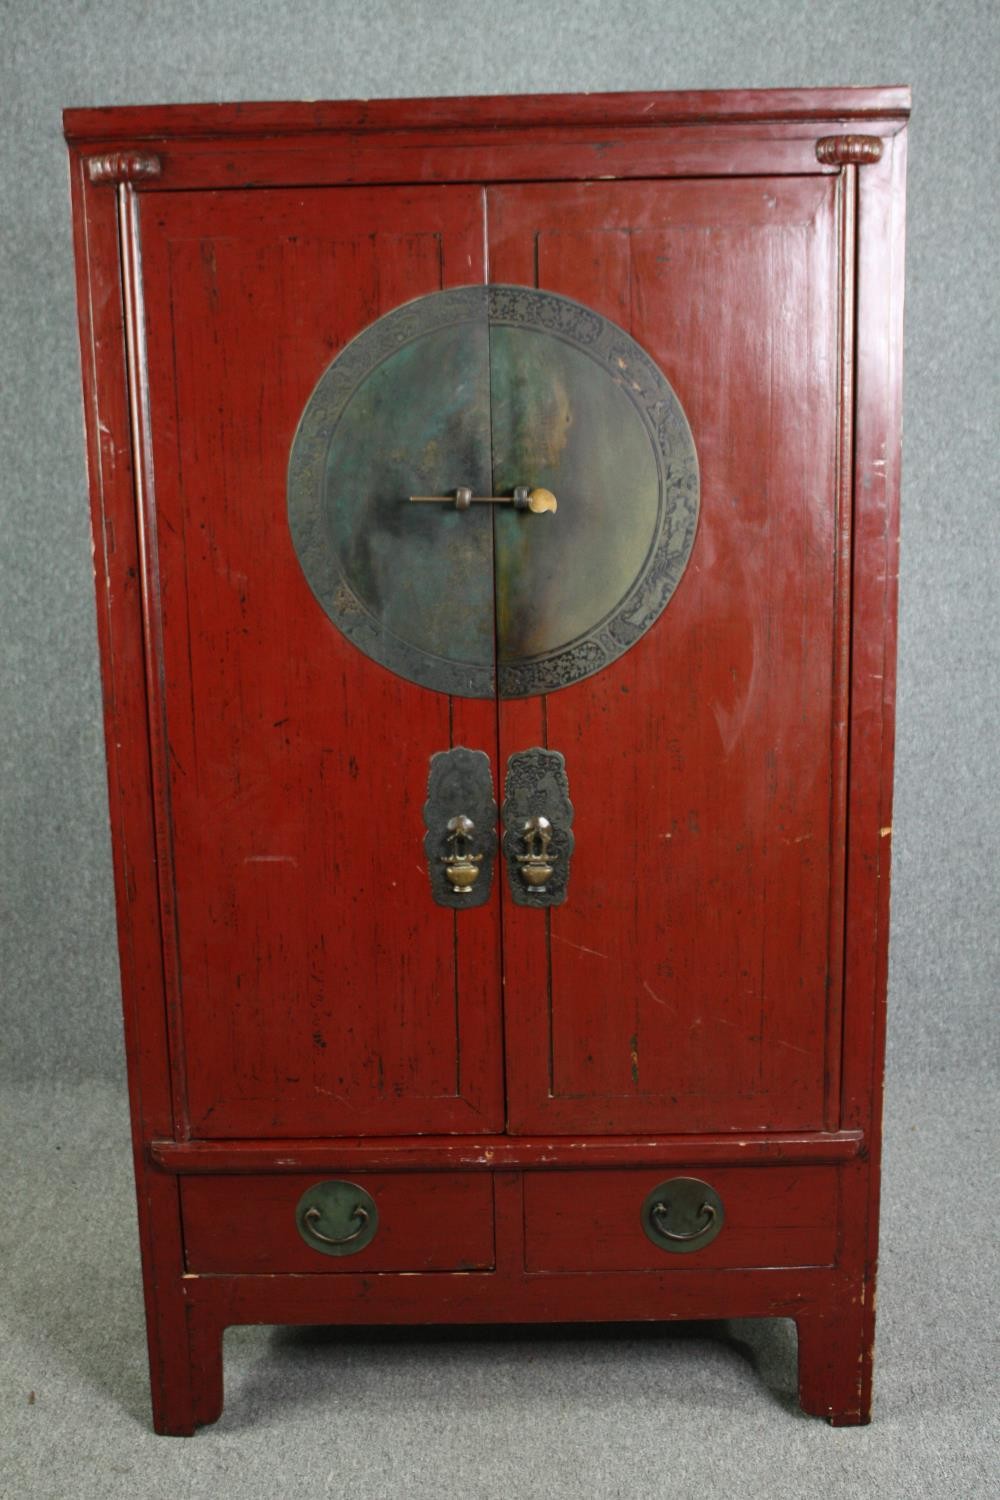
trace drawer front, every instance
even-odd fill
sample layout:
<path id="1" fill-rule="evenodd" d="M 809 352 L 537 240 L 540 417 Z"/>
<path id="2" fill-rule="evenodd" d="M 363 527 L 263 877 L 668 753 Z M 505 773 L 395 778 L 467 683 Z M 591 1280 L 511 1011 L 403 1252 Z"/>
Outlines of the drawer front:
<path id="1" fill-rule="evenodd" d="M 287 1272 L 306 1273 L 478 1270 L 494 1267 L 493 1193 L 489 1173 L 353 1173 L 333 1175 L 308 1174 L 189 1177 L 180 1181 L 187 1270 L 192 1272 L 219 1273 Z M 347 1196 L 335 1188 L 329 1201 L 347 1203 L 347 1217 L 318 1209 L 304 1227 L 309 1243 L 298 1226 L 312 1206 L 324 1204 L 323 1184 L 353 1184 L 358 1193 Z"/>
<path id="2" fill-rule="evenodd" d="M 648 1270 L 833 1265 L 836 1253 L 838 1191 L 836 1168 L 759 1167 L 755 1168 L 536 1172 L 524 1174 L 525 1265 L 528 1272 Z M 687 1217 L 670 1218 L 685 1197 L 692 1206 Z M 692 1179 L 705 1184 L 707 1193 L 674 1184 Z M 657 1244 L 644 1226 L 651 1223 Z"/>

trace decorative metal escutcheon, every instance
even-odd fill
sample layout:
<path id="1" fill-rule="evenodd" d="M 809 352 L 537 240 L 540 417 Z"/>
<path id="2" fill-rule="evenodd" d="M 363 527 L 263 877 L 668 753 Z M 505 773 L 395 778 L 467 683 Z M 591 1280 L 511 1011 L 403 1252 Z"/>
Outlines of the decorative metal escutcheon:
<path id="1" fill-rule="evenodd" d="M 643 1230 L 652 1243 L 662 1250 L 672 1253 L 689 1253 L 702 1249 L 715 1239 L 723 1227 L 724 1213 L 722 1202 L 717 1192 L 703 1180 L 687 1177 L 676 1177 L 660 1183 L 649 1193 L 643 1203 L 640 1218 Z"/>
<path id="2" fill-rule="evenodd" d="M 378 1212 L 374 1199 L 365 1189 L 352 1182 L 334 1179 L 314 1184 L 300 1197 L 295 1214 L 297 1228 L 305 1243 L 320 1253 L 332 1256 L 345 1256 L 357 1253 L 371 1243 L 378 1229 Z"/>
<path id="3" fill-rule="evenodd" d="M 699 508 L 699 473 L 694 441 L 679 399 L 656 361 L 621 327 L 576 301 L 534 287 L 495 284 L 444 289 L 395 308 L 361 331 L 322 373 L 304 409 L 291 449 L 288 474 L 288 521 L 295 552 L 320 609 L 360 651 L 409 681 L 442 693 L 475 698 L 513 698 L 553 692 L 603 669 L 630 648 L 661 616 L 679 582 L 693 548 Z"/>
<path id="4" fill-rule="evenodd" d="M 508 867 L 511 894 L 516 904 L 542 908 L 560 905 L 566 900 L 574 838 L 571 828 L 574 812 L 570 798 L 564 758 L 560 752 L 536 747 L 510 756 L 507 769 L 503 814 L 504 834 L 503 845 Z"/>
<path id="5" fill-rule="evenodd" d="M 482 905 L 489 899 L 497 843 L 496 826 L 498 811 L 494 798 L 491 766 L 487 753 L 458 746 L 431 756 L 427 796 L 423 812 L 426 829 L 424 843 L 433 898 L 437 904 L 459 910 Z"/>

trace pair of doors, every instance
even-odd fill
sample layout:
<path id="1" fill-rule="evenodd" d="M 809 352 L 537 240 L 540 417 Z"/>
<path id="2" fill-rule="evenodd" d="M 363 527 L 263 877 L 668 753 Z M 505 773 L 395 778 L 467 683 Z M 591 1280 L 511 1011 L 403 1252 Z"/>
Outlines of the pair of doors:
<path id="1" fill-rule="evenodd" d="M 161 892 L 175 1077 L 190 1133 L 204 1138 L 487 1133 L 609 1134 L 817 1129 L 836 1121 L 840 1057 L 846 600 L 850 516 L 838 512 L 842 299 L 840 175 L 794 177 L 156 192 L 136 199 L 134 245 L 140 292 L 134 332 L 145 374 L 146 483 L 143 554 Z M 435 900 L 434 830 L 423 821 L 432 758 L 459 746 L 484 753 L 499 802 L 510 762 L 537 748 L 560 752 L 573 806 L 574 852 L 559 905 L 513 900 L 517 856 L 499 857 L 485 901 Z M 551 489 L 556 513 L 448 501 L 460 486 L 504 500 L 519 486 Z"/>

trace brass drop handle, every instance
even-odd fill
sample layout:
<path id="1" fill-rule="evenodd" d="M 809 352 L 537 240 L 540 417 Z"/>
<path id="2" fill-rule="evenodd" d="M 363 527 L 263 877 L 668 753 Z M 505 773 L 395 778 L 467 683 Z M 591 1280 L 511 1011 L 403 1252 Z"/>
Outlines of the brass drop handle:
<path id="1" fill-rule="evenodd" d="M 447 840 L 450 852 L 439 857 L 445 867 L 445 876 L 458 894 L 467 894 L 478 879 L 484 853 L 471 854 L 469 846 L 475 827 L 474 821 L 464 814 L 458 814 L 450 819 L 447 824 L 448 833 Z"/>
<path id="2" fill-rule="evenodd" d="M 352 1211 L 351 1219 L 357 1221 L 357 1228 L 349 1235 L 338 1237 L 331 1237 L 323 1233 L 316 1225 L 322 1220 L 321 1210 L 314 1206 L 307 1209 L 302 1216 L 303 1221 L 314 1238 L 326 1244 L 336 1246 L 349 1244 L 360 1237 L 364 1232 L 369 1220 L 369 1213 L 359 1202 Z"/>
<path id="3" fill-rule="evenodd" d="M 537 746 L 513 753 L 508 759 L 502 815 L 504 827 L 503 851 L 507 864 L 510 894 L 516 905 L 541 909 L 565 903 L 574 841 L 572 829 L 574 810 L 570 798 L 564 758 L 560 752 Z"/>
<path id="4" fill-rule="evenodd" d="M 557 857 L 548 851 L 553 836 L 552 825 L 548 818 L 539 815 L 528 818 L 524 823 L 521 836 L 526 852 L 516 856 L 523 881 L 540 894 L 545 894 L 547 882 L 554 873 L 553 861 Z"/>
<path id="5" fill-rule="evenodd" d="M 457 510 L 468 510 L 472 504 L 512 504 L 516 510 L 527 510 L 534 514 L 553 513 L 557 510 L 557 499 L 550 490 L 543 488 L 515 487 L 511 496 L 491 496 L 475 495 L 469 487 L 461 486 L 451 495 L 410 495 L 410 503 L 453 503 Z"/>
<path id="6" fill-rule="evenodd" d="M 710 1229 L 716 1217 L 715 1207 L 706 1200 L 700 1206 L 698 1212 L 705 1222 L 691 1232 L 679 1233 L 669 1230 L 662 1221 L 669 1212 L 669 1204 L 665 1202 L 654 1202 L 649 1209 L 649 1215 L 657 1234 L 671 1240 L 680 1242 L 693 1240 L 701 1237 Z"/>

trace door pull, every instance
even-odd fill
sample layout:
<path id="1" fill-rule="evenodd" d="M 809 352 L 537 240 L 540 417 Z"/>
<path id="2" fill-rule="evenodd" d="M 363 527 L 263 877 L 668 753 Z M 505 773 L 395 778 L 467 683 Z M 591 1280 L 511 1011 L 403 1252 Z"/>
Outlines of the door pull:
<path id="1" fill-rule="evenodd" d="M 574 846 L 572 827 L 574 811 L 570 798 L 564 758 L 560 752 L 537 747 L 511 755 L 508 761 L 502 817 L 504 827 L 503 846 L 512 898 L 517 905 L 545 908 L 562 904 L 567 898 L 570 861 Z"/>
<path id="2" fill-rule="evenodd" d="M 485 752 L 458 746 L 431 755 L 426 802 L 422 811 L 426 830 L 424 845 L 433 900 L 440 905 L 459 910 L 483 905 L 489 898 L 497 842 L 496 825 L 498 813 L 489 758 Z"/>
<path id="3" fill-rule="evenodd" d="M 508 504 L 521 511 L 526 510 L 534 514 L 555 513 L 558 505 L 556 497 L 550 490 L 543 488 L 515 487 L 511 495 L 495 496 L 475 495 L 469 487 L 461 486 L 456 489 L 453 495 L 410 495 L 410 503 L 452 503 L 457 510 L 468 510 L 472 504 Z"/>
<path id="4" fill-rule="evenodd" d="M 450 850 L 449 854 L 437 856 L 445 866 L 445 875 L 452 887 L 458 891 L 468 893 L 479 877 L 484 856 L 483 852 L 471 853 L 471 842 L 475 829 L 474 821 L 464 814 L 458 814 L 447 822 L 448 833 L 447 840 Z"/>

